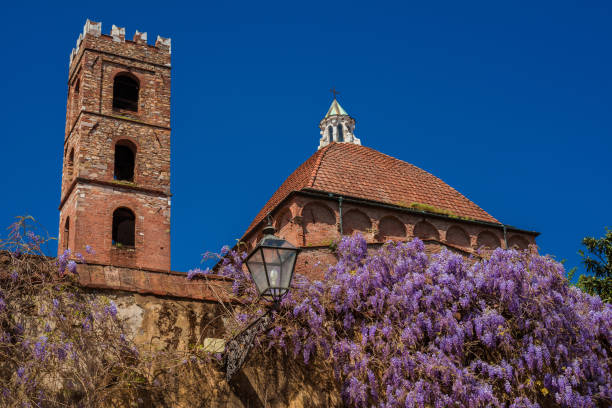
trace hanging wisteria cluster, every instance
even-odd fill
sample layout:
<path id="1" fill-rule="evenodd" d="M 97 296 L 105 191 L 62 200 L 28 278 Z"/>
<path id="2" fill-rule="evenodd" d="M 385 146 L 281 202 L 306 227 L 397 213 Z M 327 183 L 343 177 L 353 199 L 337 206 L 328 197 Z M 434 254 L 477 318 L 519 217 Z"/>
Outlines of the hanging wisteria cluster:
<path id="1" fill-rule="evenodd" d="M 130 389 L 133 383 L 131 376 L 137 375 L 134 362 L 138 361 L 138 352 L 126 338 L 117 317 L 117 306 L 109 298 L 89 296 L 74 285 L 77 263 L 84 263 L 84 256 L 65 250 L 57 259 L 45 258 L 41 247 L 49 240 L 34 231 L 32 217 L 20 217 L 11 227 L 7 239 L 0 240 L 0 251 L 3 258 L 0 267 L 0 407 L 96 406 L 101 402 L 115 398 L 119 400 L 117 388 Z M 88 246 L 86 252 L 93 252 Z"/>
<path id="2" fill-rule="evenodd" d="M 0 240 L 0 407 L 9 408 L 179 406 L 177 399 L 181 399 L 183 406 L 195 406 L 206 398 L 214 389 L 205 381 L 198 380 L 192 387 L 196 402 L 189 405 L 180 392 L 186 378 L 193 378 L 204 370 L 211 378 L 215 367 L 207 356 L 192 350 L 149 351 L 137 348 L 121 319 L 121 306 L 102 293 L 92 293 L 79 287 L 77 279 L 78 266 L 94 251 L 86 246 L 82 255 L 68 250 L 61 252 L 57 259 L 45 257 L 41 249 L 49 239 L 36 231 L 36 225 L 31 217 L 18 217 L 18 221 L 10 227 L 8 237 Z"/>
<path id="3" fill-rule="evenodd" d="M 291 293 L 283 300 L 273 328 L 260 339 L 262 345 L 281 349 L 306 363 L 316 361 L 328 365 L 341 385 L 343 400 L 352 407 L 408 407 L 602 407 L 612 405 L 612 306 L 569 285 L 561 263 L 527 251 L 497 249 L 485 260 L 468 259 L 445 250 L 430 257 L 419 239 L 406 243 L 387 243 L 370 255 L 362 236 L 344 237 L 338 247 L 339 263 L 330 267 L 322 281 L 295 280 Z M 254 301 L 255 295 L 242 264 L 245 255 L 230 251 L 226 256 L 220 273 L 233 277 L 235 294 Z M 260 304 L 251 308 L 250 315 L 236 314 L 238 324 L 243 324 L 262 312 Z"/>

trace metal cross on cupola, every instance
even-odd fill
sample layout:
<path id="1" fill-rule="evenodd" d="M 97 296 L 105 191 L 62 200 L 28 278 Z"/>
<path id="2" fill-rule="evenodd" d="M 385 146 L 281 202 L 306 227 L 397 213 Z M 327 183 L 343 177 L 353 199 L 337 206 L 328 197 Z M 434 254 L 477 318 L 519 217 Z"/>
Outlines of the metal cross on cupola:
<path id="1" fill-rule="evenodd" d="M 321 137 L 318 149 L 320 149 L 332 143 L 351 143 L 361 145 L 361 141 L 354 136 L 355 121 L 342 107 L 338 102 L 337 97 L 338 93 L 334 87 L 330 91 L 333 96 L 333 100 L 327 113 L 319 124 Z"/>

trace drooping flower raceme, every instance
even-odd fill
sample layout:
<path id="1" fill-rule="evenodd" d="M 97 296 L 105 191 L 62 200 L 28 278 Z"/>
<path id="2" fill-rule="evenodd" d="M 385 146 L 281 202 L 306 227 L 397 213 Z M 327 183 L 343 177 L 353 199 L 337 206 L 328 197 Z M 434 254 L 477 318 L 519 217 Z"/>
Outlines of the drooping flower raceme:
<path id="1" fill-rule="evenodd" d="M 425 252 L 423 243 L 417 239 L 407 243 L 388 243 L 370 255 L 365 240 L 361 236 L 344 237 L 338 247 L 338 262 L 328 270 L 323 281 L 295 280 L 293 289 L 282 303 L 273 328 L 260 340 L 269 347 L 278 347 L 308 363 L 315 360 L 327 364 L 341 383 L 343 400 L 351 406 L 410 407 L 541 407 L 545 406 L 590 407 L 612 405 L 611 345 L 612 341 L 612 307 L 568 285 L 562 266 L 548 257 L 512 250 L 495 250 L 487 260 L 467 259 L 445 250 L 430 257 Z M 231 254 L 233 262 L 224 264 L 220 273 L 236 278 L 236 293 L 252 297 L 247 276 L 240 265 L 241 256 Z"/>

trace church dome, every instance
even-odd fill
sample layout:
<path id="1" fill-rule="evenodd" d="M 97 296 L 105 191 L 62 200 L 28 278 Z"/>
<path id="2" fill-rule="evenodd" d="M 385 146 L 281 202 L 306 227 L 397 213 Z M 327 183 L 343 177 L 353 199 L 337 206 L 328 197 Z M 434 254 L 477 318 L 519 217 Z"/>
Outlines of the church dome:
<path id="1" fill-rule="evenodd" d="M 337 143 L 333 142 L 318 150 L 289 176 L 259 212 L 245 233 L 246 237 L 260 222 L 292 193 L 302 191 L 329 193 L 340 196 L 354 198 L 387 205 L 419 209 L 427 211 L 442 212 L 454 217 L 481 221 L 502 225 L 497 220 L 473 202 L 437 177 L 409 163 L 387 155 L 368 147 L 350 143 Z"/>

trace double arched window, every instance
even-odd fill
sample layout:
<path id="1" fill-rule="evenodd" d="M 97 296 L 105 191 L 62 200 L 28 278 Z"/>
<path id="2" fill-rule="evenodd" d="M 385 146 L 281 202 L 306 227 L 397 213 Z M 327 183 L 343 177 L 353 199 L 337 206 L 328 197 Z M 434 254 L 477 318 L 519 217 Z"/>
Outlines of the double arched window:
<path id="1" fill-rule="evenodd" d="M 119 247 L 135 247 L 135 215 L 131 210 L 125 207 L 120 207 L 113 212 L 112 235 L 112 245 Z"/>
<path id="2" fill-rule="evenodd" d="M 114 78 L 113 91 L 113 109 L 121 109 L 136 112 L 138 111 L 139 89 L 139 81 L 133 76 L 127 73 L 120 73 Z"/>
<path id="3" fill-rule="evenodd" d="M 115 145 L 114 179 L 133 182 L 134 180 L 134 174 L 136 150 L 136 146 L 131 142 L 127 140 L 120 140 Z"/>

